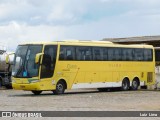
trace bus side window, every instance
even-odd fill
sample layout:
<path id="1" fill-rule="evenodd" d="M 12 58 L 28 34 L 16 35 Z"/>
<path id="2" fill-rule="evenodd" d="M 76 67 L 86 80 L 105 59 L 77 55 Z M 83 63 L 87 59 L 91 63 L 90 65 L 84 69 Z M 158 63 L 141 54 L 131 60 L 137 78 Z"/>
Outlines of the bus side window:
<path id="1" fill-rule="evenodd" d="M 114 48 L 114 56 L 115 56 L 114 60 L 119 61 L 123 60 L 122 59 L 121 54 L 121 48 Z"/>
<path id="2" fill-rule="evenodd" d="M 106 61 L 108 60 L 108 52 L 107 48 L 103 48 L 103 60 Z"/>
<path id="3" fill-rule="evenodd" d="M 143 61 L 143 55 L 144 57 L 143 53 L 143 49 L 138 49 L 140 48 L 134 50 L 135 54 L 134 52 L 134 57 L 136 61 Z"/>
<path id="4" fill-rule="evenodd" d="M 127 49 L 127 53 L 126 58 L 127 56 L 127 61 L 132 61 L 133 59 L 133 50 L 134 49 L 131 48 Z"/>
<path id="5" fill-rule="evenodd" d="M 148 61 L 153 61 L 153 53 L 152 49 L 149 49 L 148 52 Z"/>
<path id="6" fill-rule="evenodd" d="M 152 50 L 150 49 L 144 49 L 144 61 L 152 61 Z"/>
<path id="7" fill-rule="evenodd" d="M 126 61 L 127 59 L 127 49 L 123 48 L 122 51 L 122 61 Z"/>
<path id="8" fill-rule="evenodd" d="M 85 56 L 85 60 L 91 60 L 91 51 L 87 50 Z"/>
<path id="9" fill-rule="evenodd" d="M 76 60 L 79 60 L 77 61 L 82 60 L 81 55 L 82 57 L 81 52 L 81 51 L 78 46 L 77 48 L 76 46 Z"/>
<path id="10" fill-rule="evenodd" d="M 64 58 L 64 50 L 62 49 L 61 48 L 59 56 L 59 60 L 64 60 L 65 56 Z"/>
<path id="11" fill-rule="evenodd" d="M 99 61 L 103 60 L 103 52 L 102 54 L 103 50 L 103 49 L 99 47 L 93 47 L 93 60 L 95 61 Z"/>
<path id="12" fill-rule="evenodd" d="M 61 46 L 60 49 L 59 60 L 75 60 L 75 47 L 73 46 Z"/>
<path id="13" fill-rule="evenodd" d="M 85 60 L 85 56 L 84 51 L 82 48 L 84 47 L 76 47 L 76 60 L 81 61 L 81 60 Z"/>
<path id="14" fill-rule="evenodd" d="M 80 60 L 85 61 L 86 60 L 87 61 L 92 60 L 92 55 L 91 48 L 89 47 L 76 47 L 76 60 Z"/>
<path id="15" fill-rule="evenodd" d="M 66 52 L 66 59 L 69 60 L 73 60 L 73 57 L 72 52 L 69 48 Z"/>
<path id="16" fill-rule="evenodd" d="M 113 48 L 108 48 L 108 60 L 110 61 L 114 60 L 114 52 Z"/>

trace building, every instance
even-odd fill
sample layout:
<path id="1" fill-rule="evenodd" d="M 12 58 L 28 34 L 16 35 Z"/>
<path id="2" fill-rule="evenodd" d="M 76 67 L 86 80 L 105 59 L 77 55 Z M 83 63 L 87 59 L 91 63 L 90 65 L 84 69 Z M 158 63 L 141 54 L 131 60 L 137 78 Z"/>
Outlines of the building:
<path id="1" fill-rule="evenodd" d="M 106 41 L 110 41 L 115 43 L 128 44 L 146 44 L 153 45 L 155 47 L 160 47 L 160 36 L 143 36 L 139 37 L 133 37 L 119 38 L 105 38 L 102 40 Z"/>

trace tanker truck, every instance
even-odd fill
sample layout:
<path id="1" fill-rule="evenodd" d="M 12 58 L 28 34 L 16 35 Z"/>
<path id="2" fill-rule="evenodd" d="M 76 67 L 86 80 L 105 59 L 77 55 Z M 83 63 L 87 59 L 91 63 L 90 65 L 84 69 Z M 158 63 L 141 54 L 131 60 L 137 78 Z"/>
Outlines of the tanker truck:
<path id="1" fill-rule="evenodd" d="M 12 88 L 11 81 L 11 67 L 8 63 L 7 65 L 5 61 L 6 57 L 7 54 L 5 50 L 0 50 L 0 88 L 2 88 L 4 86 L 8 89 Z"/>

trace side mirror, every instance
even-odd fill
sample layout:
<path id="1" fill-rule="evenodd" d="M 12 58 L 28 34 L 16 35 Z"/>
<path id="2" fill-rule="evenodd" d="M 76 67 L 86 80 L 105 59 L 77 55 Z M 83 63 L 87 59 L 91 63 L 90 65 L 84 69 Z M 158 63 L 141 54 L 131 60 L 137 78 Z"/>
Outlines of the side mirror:
<path id="1" fill-rule="evenodd" d="M 14 65 L 13 60 L 15 53 L 9 53 L 11 54 L 7 54 L 6 57 L 6 64 L 8 64 L 13 65 L 13 63 Z"/>
<path id="2" fill-rule="evenodd" d="M 38 53 L 37 55 L 36 53 L 35 59 L 35 63 L 38 64 L 39 64 L 39 63 L 41 56 L 45 53 Z"/>

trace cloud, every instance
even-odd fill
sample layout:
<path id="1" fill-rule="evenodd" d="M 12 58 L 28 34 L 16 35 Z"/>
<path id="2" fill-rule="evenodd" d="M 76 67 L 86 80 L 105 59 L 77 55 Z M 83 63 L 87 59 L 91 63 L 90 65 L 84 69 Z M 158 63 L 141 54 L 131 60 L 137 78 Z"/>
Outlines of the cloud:
<path id="1" fill-rule="evenodd" d="M 46 25 L 32 26 L 25 24 L 20 24 L 14 21 L 11 21 L 8 25 L 0 26 L 0 33 L 1 42 L 8 45 L 8 49 L 11 51 L 14 51 L 17 45 L 22 43 L 44 41 L 51 41 L 64 39 L 63 37 L 62 39 L 63 33 L 63 28 L 59 27 L 48 26 Z"/>
<path id="2" fill-rule="evenodd" d="M 23 23 L 23 22 L 27 22 L 27 24 L 34 25 L 44 24 L 57 25 L 73 24 L 80 20 L 83 15 L 84 13 L 85 15 L 85 10 L 86 4 L 87 6 L 89 2 L 85 2 L 84 0 L 80 1 L 70 0 L 62 0 L 57 2 L 57 0 L 44 0 L 35 0 L 36 1 L 30 0 L 15 0 L 15 2 L 13 2 L 13 0 L 10 1 L 12 2 L 0 2 L 0 20 L 1 24 L 5 24 L 13 20 Z"/>
<path id="3" fill-rule="evenodd" d="M 49 41 L 65 39 L 81 39 L 85 40 L 87 39 L 96 40 L 100 40 L 107 37 L 112 37 L 110 38 L 119 37 L 137 36 L 148 35 L 159 35 L 160 27 L 160 7 L 159 9 L 160 4 L 159 0 L 122 0 L 80 0 L 82 1 L 74 0 L 13 0 L 0 0 L 0 36 L 1 42 L 7 42 L 9 50 L 15 50 L 16 46 L 22 42 L 39 41 Z"/>

